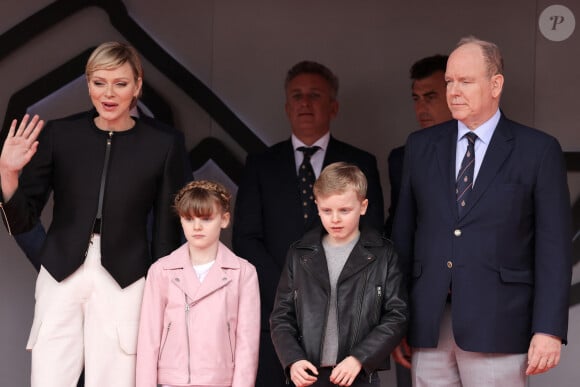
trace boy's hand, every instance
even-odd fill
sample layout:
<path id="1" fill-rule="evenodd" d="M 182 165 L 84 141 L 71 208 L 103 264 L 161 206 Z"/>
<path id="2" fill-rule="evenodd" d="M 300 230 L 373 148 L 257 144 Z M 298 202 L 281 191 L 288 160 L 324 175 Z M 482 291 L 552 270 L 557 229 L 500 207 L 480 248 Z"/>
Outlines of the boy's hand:
<path id="1" fill-rule="evenodd" d="M 401 342 L 395 349 L 392 354 L 394 360 L 399 364 L 409 369 L 411 368 L 411 357 L 412 353 L 410 348 L 405 338 L 403 338 Z"/>
<path id="2" fill-rule="evenodd" d="M 306 387 L 312 385 L 317 379 L 318 372 L 316 368 L 313 364 L 306 360 L 299 360 L 291 365 L 290 370 L 290 377 L 293 383 L 298 387 Z"/>
<path id="3" fill-rule="evenodd" d="M 352 356 L 348 356 L 338 364 L 334 368 L 330 376 L 330 381 L 335 384 L 342 386 L 350 386 L 354 381 L 356 377 L 359 373 L 362 367 L 362 365 L 359 360 Z"/>

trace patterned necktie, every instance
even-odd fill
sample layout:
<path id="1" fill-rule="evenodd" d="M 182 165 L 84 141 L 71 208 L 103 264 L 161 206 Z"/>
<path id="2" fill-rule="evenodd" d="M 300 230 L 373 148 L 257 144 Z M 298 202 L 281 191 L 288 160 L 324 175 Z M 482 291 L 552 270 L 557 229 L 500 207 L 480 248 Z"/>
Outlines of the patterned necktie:
<path id="1" fill-rule="evenodd" d="M 300 195 L 303 213 L 304 221 L 306 224 L 316 213 L 313 192 L 313 185 L 315 181 L 315 175 L 310 160 L 313 154 L 317 152 L 321 148 L 317 146 L 309 147 L 300 146 L 297 149 L 303 153 L 304 157 L 299 169 L 298 174 Z"/>
<path id="2" fill-rule="evenodd" d="M 477 136 L 474 132 L 469 132 L 464 137 L 468 139 L 468 144 L 466 152 L 462 161 L 460 170 L 457 177 L 456 186 L 456 192 L 458 212 L 460 214 L 469 201 L 469 196 L 472 190 L 473 186 L 474 173 L 475 157 L 474 146 Z"/>

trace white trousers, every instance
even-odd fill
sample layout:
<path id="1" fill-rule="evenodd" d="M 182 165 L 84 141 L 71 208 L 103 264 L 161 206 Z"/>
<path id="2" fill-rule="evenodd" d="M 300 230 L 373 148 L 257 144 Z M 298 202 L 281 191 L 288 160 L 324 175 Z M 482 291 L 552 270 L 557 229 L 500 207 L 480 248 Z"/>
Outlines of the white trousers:
<path id="1" fill-rule="evenodd" d="M 471 352 L 465 351 L 458 347 L 453 336 L 451 313 L 451 305 L 447 304 L 442 317 L 439 340 L 437 348 L 413 348 L 412 361 L 412 383 L 414 387 L 502 387 L 506 386 L 515 387 L 526 387 L 527 378 L 525 372 L 527 365 L 527 354 L 504 354 Z"/>
<path id="2" fill-rule="evenodd" d="M 81 267 L 63 281 L 58 282 L 42 267 L 37 279 L 35 295 L 36 301 L 34 319 L 27 347 L 32 353 L 31 387 L 75 387 L 84 366 L 85 369 L 85 387 L 100 387 L 104 386 L 135 387 L 135 370 L 136 348 L 139 318 L 144 282 L 144 277 L 122 290 L 118 284 L 100 264 L 100 236 L 93 236 L 85 261 Z"/>

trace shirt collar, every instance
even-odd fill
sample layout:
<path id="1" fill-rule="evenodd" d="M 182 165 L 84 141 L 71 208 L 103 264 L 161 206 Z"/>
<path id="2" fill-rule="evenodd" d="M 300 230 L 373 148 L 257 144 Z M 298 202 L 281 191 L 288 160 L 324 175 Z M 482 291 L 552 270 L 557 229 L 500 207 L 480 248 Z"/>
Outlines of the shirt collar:
<path id="1" fill-rule="evenodd" d="M 328 146 L 330 138 L 330 131 L 329 131 L 320 138 L 313 144 L 310 146 L 319 146 L 323 152 L 325 152 Z M 293 134 L 291 136 L 291 140 L 294 151 L 298 151 L 297 150 L 298 147 L 304 146 L 309 147 L 301 141 Z"/>
<path id="2" fill-rule="evenodd" d="M 499 108 L 494 115 L 489 119 L 477 128 L 473 130 L 471 130 L 464 124 L 460 121 L 458 121 L 458 134 L 457 141 L 459 142 L 463 137 L 467 133 L 471 132 L 475 133 L 478 137 L 478 141 L 481 141 L 487 145 L 489 145 L 492 136 L 498 123 L 501 116 Z"/>

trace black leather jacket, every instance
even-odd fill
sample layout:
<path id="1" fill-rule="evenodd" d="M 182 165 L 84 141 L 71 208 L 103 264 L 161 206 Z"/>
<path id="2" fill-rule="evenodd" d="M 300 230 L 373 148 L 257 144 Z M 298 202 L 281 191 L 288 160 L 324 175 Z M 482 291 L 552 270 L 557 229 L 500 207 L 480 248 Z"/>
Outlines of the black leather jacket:
<path id="1" fill-rule="evenodd" d="M 339 348 L 337 363 L 351 354 L 362 363 L 364 371 L 369 374 L 376 370 L 389 369 L 389 356 L 406 332 L 408 317 L 407 294 L 392 243 L 375 231 L 363 230 L 342 271 L 337 283 Z M 277 291 L 274 308 L 270 318 L 271 336 L 278 356 L 286 372 L 291 364 L 302 359 L 308 360 L 318 367 L 320 362 L 324 332 L 328 314 L 330 287 L 326 257 L 321 243 L 323 232 L 320 228 L 306 233 L 303 239 L 291 245 Z"/>

